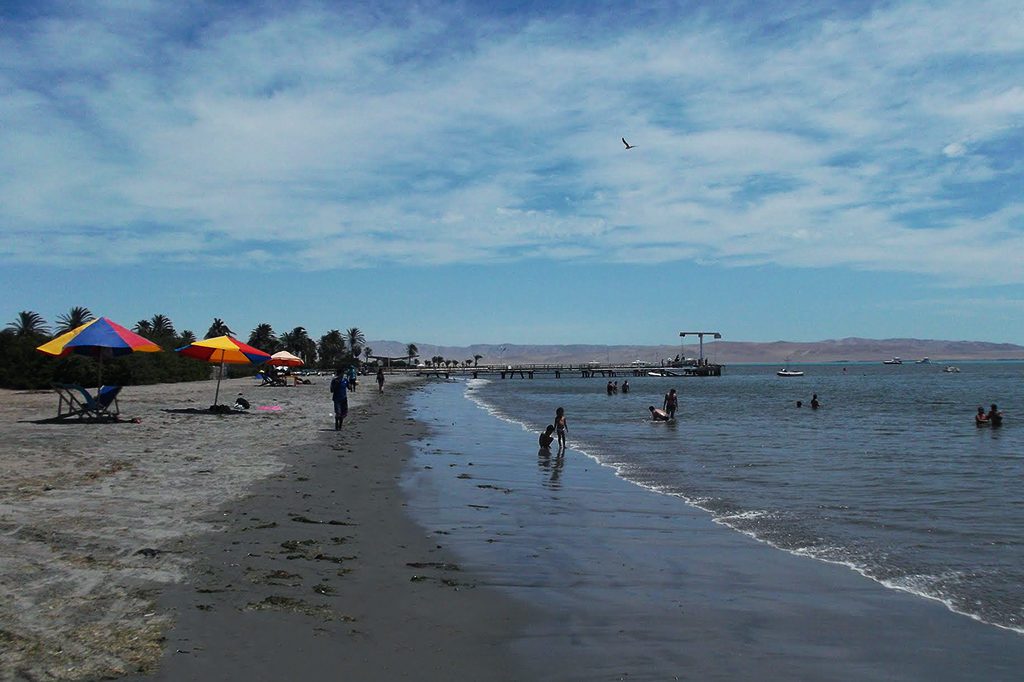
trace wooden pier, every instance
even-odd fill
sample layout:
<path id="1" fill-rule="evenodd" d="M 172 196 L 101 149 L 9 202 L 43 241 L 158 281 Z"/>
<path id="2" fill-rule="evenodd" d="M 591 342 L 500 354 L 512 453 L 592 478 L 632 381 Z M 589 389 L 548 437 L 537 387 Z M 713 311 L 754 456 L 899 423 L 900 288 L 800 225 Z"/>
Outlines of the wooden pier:
<path id="1" fill-rule="evenodd" d="M 564 375 L 591 378 L 663 376 L 668 377 L 700 377 L 721 376 L 723 365 L 709 363 L 662 366 L 638 366 L 631 364 L 598 364 L 592 363 L 494 365 L 434 367 L 391 367 L 386 370 L 395 373 L 442 378 L 454 376 L 478 378 L 482 377 L 508 379 L 516 378 L 525 379 L 533 379 L 538 376 L 560 378 Z"/>

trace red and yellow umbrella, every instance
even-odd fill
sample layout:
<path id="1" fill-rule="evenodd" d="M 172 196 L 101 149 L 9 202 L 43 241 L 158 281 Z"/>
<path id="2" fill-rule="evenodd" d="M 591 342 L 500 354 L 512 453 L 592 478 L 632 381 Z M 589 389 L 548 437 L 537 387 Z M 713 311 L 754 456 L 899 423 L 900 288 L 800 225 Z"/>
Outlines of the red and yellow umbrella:
<path id="1" fill-rule="evenodd" d="M 277 366 L 296 367 L 304 365 L 304 360 L 285 350 L 272 354 L 270 364 Z"/>
<path id="2" fill-rule="evenodd" d="M 206 362 L 220 364 L 222 370 L 224 364 L 261 364 L 271 359 L 271 355 L 226 335 L 191 343 L 186 346 L 176 349 L 179 354 Z M 217 405 L 222 371 L 219 371 L 214 406 Z"/>

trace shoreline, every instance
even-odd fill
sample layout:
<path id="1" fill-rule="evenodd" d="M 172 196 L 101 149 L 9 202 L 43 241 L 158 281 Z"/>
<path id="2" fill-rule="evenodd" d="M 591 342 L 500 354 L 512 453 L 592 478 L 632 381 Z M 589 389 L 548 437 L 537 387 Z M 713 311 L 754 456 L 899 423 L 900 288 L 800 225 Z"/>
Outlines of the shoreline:
<path id="1" fill-rule="evenodd" d="M 661 494 L 624 479 L 581 452 L 570 449 L 562 463 L 538 454 L 533 434 L 466 399 L 464 410 L 448 395 L 431 410 L 422 393 L 414 401 L 438 428 L 417 446 L 416 479 L 406 485 L 414 514 L 446 530 L 462 561 L 487 582 L 541 610 L 533 629 L 546 646 L 524 651 L 540 670 L 531 679 L 615 679 L 628 672 L 628 679 L 774 679 L 1013 680 L 1024 661 L 1024 641 L 1019 634 L 949 611 L 944 604 L 886 587 L 839 564 L 818 561 L 781 550 L 713 521 L 710 515 L 674 496 Z M 459 437 L 444 427 L 455 420 L 470 438 Z M 557 652 L 573 651 L 569 666 Z"/>

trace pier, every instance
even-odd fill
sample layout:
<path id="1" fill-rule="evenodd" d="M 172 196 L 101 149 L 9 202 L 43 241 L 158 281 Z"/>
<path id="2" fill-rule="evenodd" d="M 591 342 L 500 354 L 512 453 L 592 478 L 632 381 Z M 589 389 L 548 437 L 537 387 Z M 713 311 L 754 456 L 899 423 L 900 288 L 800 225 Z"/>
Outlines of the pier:
<path id="1" fill-rule="evenodd" d="M 443 378 L 454 376 L 478 378 L 523 379 L 533 379 L 539 376 L 560 378 L 564 375 L 591 378 L 662 376 L 673 377 L 700 377 L 721 376 L 723 365 L 704 362 L 686 361 L 688 362 L 661 366 L 638 366 L 631 364 L 604 363 L 529 364 L 501 365 L 490 364 L 476 366 L 454 365 L 447 367 L 416 366 L 412 367 L 392 366 L 387 370 L 393 373 Z"/>

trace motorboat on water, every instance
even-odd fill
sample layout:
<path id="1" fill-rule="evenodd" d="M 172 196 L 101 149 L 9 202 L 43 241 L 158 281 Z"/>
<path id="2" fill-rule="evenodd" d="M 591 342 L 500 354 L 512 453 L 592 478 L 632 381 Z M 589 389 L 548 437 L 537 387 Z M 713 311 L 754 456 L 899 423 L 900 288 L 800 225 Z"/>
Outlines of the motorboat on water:
<path id="1" fill-rule="evenodd" d="M 804 376 L 804 372 L 796 370 L 791 370 L 784 368 L 776 372 L 777 376 L 784 377 L 793 377 Z"/>
<path id="2" fill-rule="evenodd" d="M 682 375 L 677 372 L 666 369 L 655 369 L 647 372 L 647 376 L 658 377 L 677 377 Z"/>
<path id="3" fill-rule="evenodd" d="M 888 365 L 899 365 L 903 364 L 902 360 L 898 357 L 893 357 L 892 359 L 883 361 L 883 364 Z"/>
<path id="4" fill-rule="evenodd" d="M 943 372 L 948 373 L 959 373 L 960 371 L 959 367 L 953 366 L 946 366 L 943 371 Z"/>
<path id="5" fill-rule="evenodd" d="M 916 364 L 930 364 L 930 361 L 928 357 L 924 357 L 920 360 L 916 361 L 915 365 Z"/>

